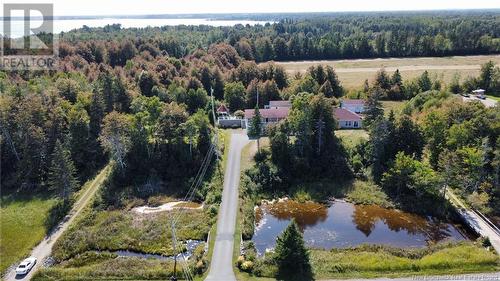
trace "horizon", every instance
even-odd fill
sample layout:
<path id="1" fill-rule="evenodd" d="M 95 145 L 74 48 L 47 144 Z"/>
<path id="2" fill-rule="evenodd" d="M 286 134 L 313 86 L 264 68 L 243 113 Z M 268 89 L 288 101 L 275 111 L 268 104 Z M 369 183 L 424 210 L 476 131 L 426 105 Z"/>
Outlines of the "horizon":
<path id="1" fill-rule="evenodd" d="M 145 19 L 149 17 L 155 17 L 159 19 L 163 18 L 174 17 L 181 19 L 187 18 L 196 19 L 202 19 L 193 16 L 230 16 L 235 20 L 242 19 L 246 16 L 277 15 L 320 15 L 352 14 L 405 14 L 417 13 L 428 14 L 444 12 L 495 12 L 500 13 L 500 7 L 498 8 L 481 8 L 447 9 L 425 10 L 390 10 L 368 11 L 335 11 L 313 12 L 240 12 L 236 13 L 222 12 L 215 12 L 205 13 L 201 12 L 197 13 L 168 13 L 146 14 L 90 14 L 86 15 L 82 14 L 68 15 L 55 15 L 53 16 L 55 20 L 65 20 L 88 19 L 103 19 L 107 18 L 114 19 L 126 18 L 139 19 Z M 12 16 L 11 20 L 23 20 L 24 18 L 20 16 Z M 41 19 L 41 16 L 32 16 L 31 19 L 34 20 Z M 1 15 L 0 19 L 4 19 Z"/>
<path id="2" fill-rule="evenodd" d="M 473 2 L 464 0 L 421 1 L 409 3 L 393 0 L 388 0 L 375 2 L 367 0 L 352 0 L 347 3 L 339 1 L 311 0 L 306 3 L 298 1 L 284 4 L 283 1 L 276 1 L 256 0 L 251 3 L 235 2 L 228 0 L 211 1 L 195 0 L 186 0 L 180 3 L 167 0 L 150 0 L 142 2 L 138 5 L 133 0 L 98 0 L 76 1 L 52 0 L 45 1 L 39 0 L 33 0 L 29 3 L 50 3 L 54 5 L 54 17 L 99 16 L 145 16 L 178 15 L 217 14 L 275 14 L 318 13 L 385 12 L 421 12 L 444 11 L 489 10 L 499 10 L 500 6 L 497 1 L 479 0 Z M 25 3 L 25 1 L 17 0 L 10 0 L 9 3 Z M 0 7 L 0 15 L 3 15 L 3 7 Z"/>

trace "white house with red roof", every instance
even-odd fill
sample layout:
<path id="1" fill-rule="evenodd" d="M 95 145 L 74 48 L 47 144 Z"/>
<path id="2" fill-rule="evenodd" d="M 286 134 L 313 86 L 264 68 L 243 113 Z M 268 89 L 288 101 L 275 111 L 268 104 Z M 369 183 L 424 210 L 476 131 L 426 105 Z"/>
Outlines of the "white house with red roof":
<path id="1" fill-rule="evenodd" d="M 343 108 L 334 108 L 334 115 L 336 119 L 338 122 L 339 128 L 349 128 L 351 129 L 362 128 L 362 120 L 361 116 L 355 113 Z"/>
<path id="2" fill-rule="evenodd" d="M 348 110 L 355 113 L 360 113 L 364 112 L 365 108 L 365 101 L 362 99 L 345 99 L 341 101 L 341 108 Z"/>

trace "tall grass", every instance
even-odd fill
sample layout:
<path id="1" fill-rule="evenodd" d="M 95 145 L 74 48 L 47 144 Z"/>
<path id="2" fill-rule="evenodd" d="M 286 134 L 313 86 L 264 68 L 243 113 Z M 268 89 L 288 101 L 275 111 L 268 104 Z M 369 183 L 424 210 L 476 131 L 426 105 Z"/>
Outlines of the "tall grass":
<path id="1" fill-rule="evenodd" d="M 495 271 L 500 268 L 499 259 L 497 255 L 471 242 L 462 242 L 457 244 L 443 244 L 433 247 L 422 249 L 401 249 L 379 246 L 362 246 L 350 249 L 325 251 L 326 250 L 311 250 L 311 261 L 316 278 L 337 278 L 362 277 L 395 276 L 437 274 Z"/>
<path id="2" fill-rule="evenodd" d="M 104 211 L 88 210 L 84 218 L 70 228 L 54 245 L 53 256 L 58 261 L 66 260 L 86 251 L 97 250 L 129 250 L 141 252 L 168 255 L 172 255 L 173 251 L 170 226 L 171 214 L 168 212 L 153 214 L 141 215 L 125 210 Z M 213 220 L 206 212 L 198 210 L 187 211 L 180 219 L 177 225 L 177 237 L 180 241 L 190 239 L 205 240 Z"/>

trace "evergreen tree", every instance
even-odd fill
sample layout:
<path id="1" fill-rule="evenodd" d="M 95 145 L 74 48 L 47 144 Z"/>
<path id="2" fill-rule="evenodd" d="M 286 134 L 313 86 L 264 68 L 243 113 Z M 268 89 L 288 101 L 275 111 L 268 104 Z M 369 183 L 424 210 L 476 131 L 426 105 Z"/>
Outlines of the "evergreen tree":
<path id="1" fill-rule="evenodd" d="M 334 93 L 334 96 L 337 97 L 337 98 L 342 96 L 343 94 L 343 89 L 340 83 L 340 81 L 334 70 L 330 65 L 326 66 L 326 79 L 329 81 Z"/>
<path id="2" fill-rule="evenodd" d="M 389 90 L 390 90 L 391 86 L 391 79 L 385 70 L 383 68 L 379 70 L 376 75 L 374 85 L 375 87 L 380 89 L 383 90 L 384 93 Z"/>
<path id="3" fill-rule="evenodd" d="M 392 76 L 391 79 L 391 86 L 397 86 L 401 87 L 402 85 L 403 84 L 401 75 L 399 69 L 396 69 L 396 70 Z"/>
<path id="4" fill-rule="evenodd" d="M 449 85 L 449 91 L 455 94 L 458 94 L 462 92 L 462 89 L 460 83 L 460 75 L 457 73 L 455 73 L 455 74 L 452 79 L 452 80 Z"/>
<path id="5" fill-rule="evenodd" d="M 365 102 L 365 117 L 363 121 L 364 125 L 368 127 L 380 117 L 383 116 L 384 112 L 380 101 L 381 91 L 379 88 L 373 90 L 370 94 L 369 93 Z"/>
<path id="6" fill-rule="evenodd" d="M 120 112 L 124 112 L 128 113 L 130 110 L 130 106 L 132 99 L 132 98 L 127 91 L 121 77 L 120 76 L 116 76 L 114 80 L 112 85 L 112 89 L 114 100 L 114 109 Z"/>
<path id="7" fill-rule="evenodd" d="M 222 100 L 224 97 L 224 81 L 221 73 L 219 69 L 220 68 L 216 68 L 213 74 L 213 90 L 214 98 L 218 100 Z"/>
<path id="8" fill-rule="evenodd" d="M 259 138 L 261 134 L 262 127 L 261 120 L 261 115 L 258 107 L 257 104 L 254 111 L 254 115 L 251 120 L 251 124 L 248 133 L 249 136 L 255 138 Z"/>
<path id="9" fill-rule="evenodd" d="M 418 84 L 421 92 L 423 92 L 428 91 L 432 89 L 432 82 L 429 77 L 428 71 L 424 71 L 418 80 Z"/>
<path id="10" fill-rule="evenodd" d="M 481 66 L 481 71 L 479 79 L 479 86 L 487 92 L 489 92 L 490 88 L 490 85 L 493 79 L 493 76 L 495 71 L 494 69 L 495 65 L 493 61 L 488 61 L 488 62 Z"/>
<path id="11" fill-rule="evenodd" d="M 417 159 L 421 159 L 422 152 L 425 142 L 422 133 L 420 129 L 409 117 L 405 115 L 398 122 L 394 137 L 392 142 L 398 152 L 400 151 L 412 156 Z"/>
<path id="12" fill-rule="evenodd" d="M 320 87 L 319 92 L 323 94 L 324 96 L 329 98 L 334 96 L 334 92 L 330 82 L 328 80 Z"/>
<path id="13" fill-rule="evenodd" d="M 372 165 L 372 174 L 374 181 L 378 183 L 381 179 L 383 174 L 387 169 L 390 161 L 393 156 L 394 151 L 391 145 L 390 145 L 393 137 L 395 128 L 394 127 L 393 119 L 387 120 L 383 118 L 378 118 L 372 125 L 370 129 L 370 142 L 369 140 L 370 161 Z"/>
<path id="14" fill-rule="evenodd" d="M 368 93 L 370 90 L 369 82 L 368 79 L 365 79 L 363 87 L 363 91 L 364 93 Z"/>
<path id="15" fill-rule="evenodd" d="M 97 83 L 97 87 L 99 92 L 103 98 L 105 107 L 105 112 L 109 112 L 113 111 L 114 102 L 113 89 L 113 80 L 114 80 L 112 75 L 107 69 L 99 74 L 98 82 Z"/>
<path id="16" fill-rule="evenodd" d="M 52 161 L 51 166 L 49 172 L 48 185 L 49 183 L 49 190 L 56 190 L 65 203 L 69 200 L 71 194 L 78 186 L 78 182 L 76 176 L 76 170 L 71 158 L 71 154 L 69 150 L 65 149 L 59 140 L 57 140 L 52 157 Z"/>
<path id="17" fill-rule="evenodd" d="M 302 281 L 313 280 L 313 276 L 309 259 L 309 252 L 305 246 L 302 235 L 296 222 L 293 219 L 290 224 L 276 240 L 275 257 L 275 262 L 277 263 L 278 269 L 277 278 L 280 280 L 298 280 Z"/>

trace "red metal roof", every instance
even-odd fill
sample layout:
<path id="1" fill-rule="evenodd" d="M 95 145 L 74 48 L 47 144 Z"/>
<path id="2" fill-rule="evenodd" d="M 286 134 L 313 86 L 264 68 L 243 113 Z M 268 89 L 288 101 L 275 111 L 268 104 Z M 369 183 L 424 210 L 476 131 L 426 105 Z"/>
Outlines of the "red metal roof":
<path id="1" fill-rule="evenodd" d="M 273 101 L 269 101 L 269 107 L 291 107 L 291 102 L 287 100 L 277 100 Z"/>
<path id="2" fill-rule="evenodd" d="M 365 101 L 362 99 L 345 99 L 341 101 L 343 102 L 341 103 L 346 104 L 364 104 Z"/>
<path id="3" fill-rule="evenodd" d="M 288 108 L 271 108 L 269 109 L 259 109 L 262 118 L 275 118 L 282 119 L 287 117 L 289 113 L 290 109 Z M 361 116 L 348 110 L 340 108 L 334 108 L 334 112 L 335 118 L 339 121 L 359 121 L 362 119 Z M 245 109 L 245 119 L 251 119 L 254 115 L 255 109 Z"/>
<path id="4" fill-rule="evenodd" d="M 334 112 L 335 118 L 339 121 L 359 121 L 361 120 L 361 116 L 348 110 L 341 108 L 334 108 Z"/>
<path id="5" fill-rule="evenodd" d="M 228 110 L 224 104 L 222 104 L 218 107 L 217 111 L 218 113 L 227 112 L 228 112 Z"/>
<path id="6" fill-rule="evenodd" d="M 287 117 L 289 113 L 290 109 L 291 108 L 284 107 L 279 107 L 281 108 L 260 109 L 259 110 L 262 117 L 263 118 L 275 118 L 282 119 Z M 245 109 L 245 118 L 248 119 L 252 118 L 254 115 L 255 109 Z"/>

